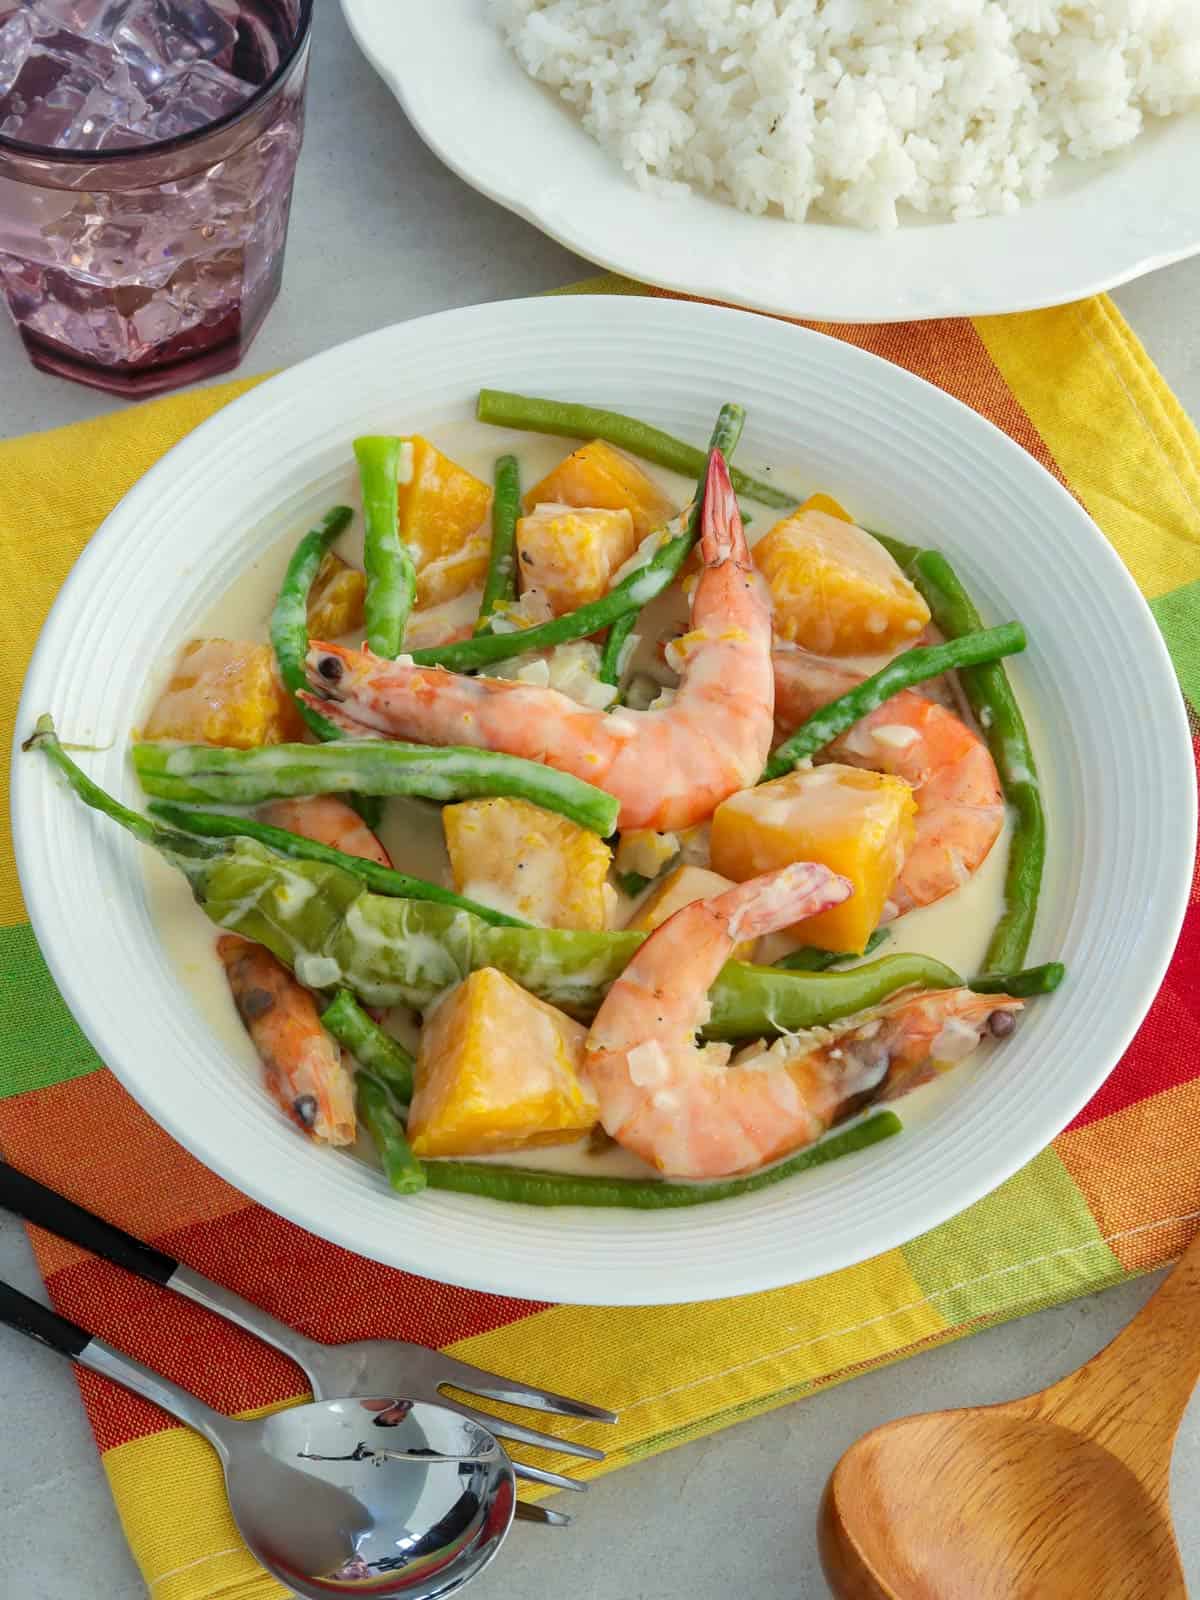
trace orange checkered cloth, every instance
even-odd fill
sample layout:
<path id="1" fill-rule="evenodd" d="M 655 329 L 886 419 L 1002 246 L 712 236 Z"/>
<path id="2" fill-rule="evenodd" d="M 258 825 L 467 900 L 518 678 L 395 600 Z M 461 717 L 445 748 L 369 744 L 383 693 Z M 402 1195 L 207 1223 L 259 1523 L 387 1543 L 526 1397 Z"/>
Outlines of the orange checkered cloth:
<path id="1" fill-rule="evenodd" d="M 1200 1215 L 1200 894 L 1195 887 L 1184 933 L 1166 982 L 1136 1040 L 1099 1094 L 1050 1148 L 996 1192 L 937 1230 L 859 1266 L 802 1285 L 730 1301 L 673 1308 L 613 1309 L 544 1305 L 447 1287 L 352 1256 L 269 1213 L 205 1169 L 148 1119 L 94 1055 L 54 989 L 26 919 L 8 842 L 0 856 L 0 981 L 5 987 L 6 1035 L 0 1049 L 0 1147 L 16 1164 L 313 1336 L 328 1342 L 391 1334 L 449 1349 L 481 1365 L 613 1405 L 622 1423 L 602 1437 L 608 1471 L 923 1348 L 1099 1288 L 1168 1261 L 1180 1252 Z M 1082 501 L 1130 568 L 1160 623 L 1193 713 L 1200 709 L 1200 439 L 1112 304 L 1104 297 L 1061 308 L 1000 318 L 825 329 L 941 386 L 1010 434 Z M 11 724 L 20 672 L 57 588 L 99 522 L 149 465 L 200 420 L 249 386 L 244 382 L 186 394 L 72 428 L 0 444 L 0 567 L 10 668 L 0 688 Z M 81 1371 L 80 1387 L 129 1542 L 156 1600 L 263 1600 L 283 1593 L 242 1547 L 224 1503 L 219 1467 L 208 1447 L 161 1412 L 100 1377 Z M 286 1359 L 200 1309 L 31 1228 L 32 1241 L 54 1305 L 226 1412 L 252 1413 L 295 1398 L 300 1376 Z M 620 280 L 599 279 L 575 292 L 646 293 Z M 80 1161 L 80 1129 L 105 1129 Z"/>

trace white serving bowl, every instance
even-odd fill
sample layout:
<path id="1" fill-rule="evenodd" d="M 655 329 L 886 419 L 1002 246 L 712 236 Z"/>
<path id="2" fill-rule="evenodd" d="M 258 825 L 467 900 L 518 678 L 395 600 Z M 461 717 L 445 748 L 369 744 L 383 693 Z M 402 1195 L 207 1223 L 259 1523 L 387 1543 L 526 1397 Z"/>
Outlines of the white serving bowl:
<path id="1" fill-rule="evenodd" d="M 140 798 L 125 753 L 150 666 L 171 654 L 239 573 L 289 529 L 301 529 L 345 489 L 355 434 L 418 429 L 469 415 L 481 384 L 577 399 L 626 411 L 701 443 L 722 400 L 741 400 L 749 416 L 739 460 L 788 466 L 788 478 L 841 496 L 868 525 L 944 550 L 991 621 L 1020 617 L 1032 644 L 1010 669 L 1034 730 L 1050 822 L 1048 870 L 1031 960 L 1064 959 L 1070 976 L 1059 992 L 1030 1006 L 1014 1038 L 901 1106 L 905 1134 L 868 1151 L 739 1200 L 668 1213 L 521 1208 L 437 1191 L 400 1201 L 373 1169 L 305 1141 L 215 1038 L 171 965 L 151 918 L 136 843 L 74 799 L 42 759 L 16 755 L 12 798 L 17 859 L 33 925 L 59 987 L 94 1046 L 141 1105 L 196 1156 L 260 1202 L 320 1235 L 389 1264 L 478 1289 L 550 1300 L 630 1305 L 714 1298 L 778 1286 L 850 1265 L 918 1235 L 984 1195 L 1037 1153 L 1093 1094 L 1129 1043 L 1163 976 L 1183 915 L 1196 826 L 1186 719 L 1169 660 L 1147 607 L 1116 555 L 1074 500 L 1017 445 L 959 403 L 896 367 L 825 336 L 729 310 L 647 299 L 574 297 L 517 301 L 444 313 L 386 329 L 307 361 L 234 402 L 182 441 L 135 486 L 98 531 L 63 588 L 39 641 L 20 704 L 17 740 L 49 709 L 66 740 L 96 747 L 79 759 L 98 783 L 134 805 Z"/>

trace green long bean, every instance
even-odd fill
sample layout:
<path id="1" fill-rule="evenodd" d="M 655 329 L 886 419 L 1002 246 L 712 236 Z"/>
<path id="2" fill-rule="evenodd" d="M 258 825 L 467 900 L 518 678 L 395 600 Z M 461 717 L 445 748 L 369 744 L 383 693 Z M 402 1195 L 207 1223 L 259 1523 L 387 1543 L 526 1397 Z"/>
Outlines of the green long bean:
<path id="1" fill-rule="evenodd" d="M 1001 972 L 1020 968 L 1027 952 L 1036 916 L 1045 861 L 1046 838 L 1045 819 L 1037 771 L 1028 732 L 1006 671 L 998 659 L 967 666 L 959 676 L 962 687 L 995 762 L 1006 800 L 1015 815 L 1005 879 L 1005 907 L 994 931 L 985 956 L 985 973 Z M 957 642 L 981 628 L 981 617 L 950 564 L 937 551 L 921 551 L 910 564 L 909 574 L 929 606 L 934 623 L 948 639 Z"/>
<path id="2" fill-rule="evenodd" d="M 338 506 L 331 509 L 317 526 L 304 536 L 289 562 L 270 620 L 270 636 L 280 678 L 292 696 L 305 724 L 322 742 L 344 738 L 342 731 L 325 716 L 298 698 L 298 691 L 307 689 L 304 662 L 309 643 L 307 601 L 326 549 L 348 524 L 353 514 L 349 507 Z M 370 828 L 378 827 L 383 805 L 378 797 L 351 795 L 349 800 Z"/>
<path id="3" fill-rule="evenodd" d="M 496 461 L 494 471 L 494 490 L 492 508 L 492 543 L 475 632 L 478 636 L 490 632 L 490 620 L 498 602 L 516 598 L 515 540 L 517 520 L 520 514 L 520 484 L 519 463 L 514 455 L 504 455 Z"/>
<path id="4" fill-rule="evenodd" d="M 616 685 L 620 684 L 622 660 L 626 644 L 637 622 L 639 612 L 632 610 L 619 617 L 609 628 L 602 651 L 598 677 L 601 682 Z"/>
<path id="5" fill-rule="evenodd" d="M 252 838 L 287 857 L 324 862 L 354 874 L 375 892 L 390 897 L 433 902 L 465 910 L 487 923 L 499 926 L 530 926 L 523 920 L 462 896 L 442 886 L 395 870 L 245 815 L 197 811 L 168 802 L 151 801 L 148 811 L 181 830 L 211 838 Z"/>
<path id="6" fill-rule="evenodd" d="M 796 971 L 821 972 L 841 963 L 859 958 L 853 953 L 825 951 L 814 947 L 799 947 L 781 957 L 774 965 L 781 970 Z M 891 936 L 887 928 L 877 928 L 870 936 L 862 954 L 863 958 L 872 954 Z"/>
<path id="7" fill-rule="evenodd" d="M 414 562 L 410 551 L 400 538 L 398 528 L 398 473 L 402 440 L 388 436 L 364 436 L 354 440 L 353 447 L 359 469 L 364 509 L 364 565 L 367 577 L 365 604 L 366 642 L 373 653 L 393 660 L 401 651 L 408 618 L 414 601 L 416 582 Z"/>
<path id="8" fill-rule="evenodd" d="M 426 1170 L 411 1150 L 401 1120 L 394 1110 L 386 1088 L 367 1072 L 359 1071 L 355 1076 L 356 1108 L 376 1147 L 384 1173 L 392 1189 L 400 1195 L 411 1195 L 423 1191 L 427 1182 Z"/>
<path id="9" fill-rule="evenodd" d="M 336 505 L 300 541 L 288 565 L 270 620 L 270 637 L 280 678 L 287 690 L 295 697 L 300 690 L 308 690 L 304 662 L 308 647 L 308 604 L 309 594 L 326 551 L 353 518 L 351 508 Z M 295 700 L 301 716 L 313 733 L 322 740 L 339 739 L 343 734 L 331 721 L 300 700 Z"/>
<path id="10" fill-rule="evenodd" d="M 599 438 L 645 460 L 687 476 L 698 476 L 705 468 L 705 452 L 657 428 L 616 412 L 569 402 L 523 396 L 494 389 L 480 389 L 477 405 L 478 420 L 499 426 L 582 439 Z M 795 496 L 731 467 L 730 476 L 735 491 L 770 507 L 789 508 L 799 503 L 803 496 Z"/>
<path id="11" fill-rule="evenodd" d="M 892 1111 L 882 1111 L 834 1133 L 783 1162 L 746 1177 L 699 1183 L 691 1183 L 582 1176 L 462 1161 L 438 1160 L 425 1164 L 428 1187 L 476 1195 L 484 1198 L 542 1206 L 574 1205 L 659 1210 L 707 1204 L 764 1189 L 798 1174 L 870 1147 L 903 1131 L 901 1121 Z"/>
<path id="12" fill-rule="evenodd" d="M 635 613 L 666 589 L 678 574 L 698 535 L 702 512 L 704 479 L 703 475 L 682 532 L 664 542 L 645 565 L 633 571 L 599 599 L 571 612 L 527 629 L 479 635 L 457 643 L 413 651 L 412 658 L 416 665 L 439 666 L 458 672 L 476 671 L 494 662 L 595 634 L 617 622 L 622 616 Z M 709 456 L 718 448 L 727 459 L 735 448 L 745 422 L 742 407 L 728 403 L 721 408 L 709 445 Z M 709 459 L 696 453 L 705 474 Z"/>
<path id="13" fill-rule="evenodd" d="M 897 693 L 936 676 L 1023 650 L 1027 642 L 1023 627 L 1015 621 L 994 628 L 971 631 L 932 646 L 914 648 L 893 659 L 885 667 L 817 711 L 772 753 L 760 781 L 776 778 L 793 769 L 798 762 L 817 753 L 863 717 L 871 713 Z"/>
<path id="14" fill-rule="evenodd" d="M 270 799 L 354 790 L 364 794 L 418 796 L 443 802 L 477 796 L 514 795 L 562 815 L 606 837 L 614 830 L 620 803 L 605 791 L 540 763 L 490 751 L 455 747 L 430 747 L 369 740 L 319 745 L 283 744 L 242 750 L 203 745 L 136 744 L 132 751 L 135 770 L 146 792 L 154 798 L 191 804 L 255 805 Z"/>
<path id="15" fill-rule="evenodd" d="M 51 760 L 80 798 L 157 850 L 187 878 L 197 902 L 212 922 L 262 944 L 314 988 L 348 988 L 367 1005 L 409 1004 L 422 1010 L 473 970 L 494 966 L 535 995 L 581 1018 L 590 1018 L 645 936 L 631 931 L 614 933 L 491 926 L 457 907 L 371 894 L 359 877 L 327 862 L 291 859 L 250 838 L 212 839 L 184 834 L 118 803 L 84 775 L 61 747 L 49 717 L 41 719 L 29 744 Z M 704 1031 L 709 1037 L 734 1039 L 797 1031 L 824 1024 L 874 1006 L 902 987 L 951 988 L 962 986 L 960 975 L 928 956 L 897 953 L 849 970 L 814 974 L 787 972 L 735 962 L 727 963 L 710 991 L 711 1014 Z"/>
<path id="16" fill-rule="evenodd" d="M 321 1016 L 322 1024 L 359 1064 L 385 1085 L 401 1104 L 407 1105 L 412 1098 L 414 1061 L 410 1053 L 363 1011 L 349 991 L 342 988 Z"/>
<path id="17" fill-rule="evenodd" d="M 989 972 L 985 975 L 977 976 L 969 981 L 969 987 L 977 993 L 991 993 L 1004 994 L 1017 998 L 1026 998 L 1050 993 L 1057 989 L 1066 975 L 1065 966 L 1059 962 L 1052 962 L 1017 971 L 1005 972 Z"/>

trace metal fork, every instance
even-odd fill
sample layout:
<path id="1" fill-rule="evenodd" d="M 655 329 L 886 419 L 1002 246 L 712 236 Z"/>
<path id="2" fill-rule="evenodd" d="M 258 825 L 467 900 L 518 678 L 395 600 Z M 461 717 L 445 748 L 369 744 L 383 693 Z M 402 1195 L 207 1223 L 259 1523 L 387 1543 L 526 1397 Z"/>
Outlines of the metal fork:
<path id="1" fill-rule="evenodd" d="M 612 1423 L 618 1419 L 611 1411 L 478 1368 L 433 1349 L 402 1340 L 376 1339 L 331 1346 L 311 1340 L 220 1284 L 216 1284 L 0 1160 L 0 1204 L 9 1211 L 145 1279 L 177 1292 L 251 1333 L 291 1358 L 305 1372 L 315 1400 L 390 1393 L 451 1406 L 503 1439 L 598 1461 L 604 1459 L 603 1451 L 495 1415 L 444 1392 L 449 1387 L 481 1398 L 575 1419 Z M 516 1476 L 553 1487 L 582 1491 L 587 1485 L 576 1479 L 514 1459 Z M 557 1523 L 568 1520 L 560 1514 L 530 1507 L 534 1520 Z"/>

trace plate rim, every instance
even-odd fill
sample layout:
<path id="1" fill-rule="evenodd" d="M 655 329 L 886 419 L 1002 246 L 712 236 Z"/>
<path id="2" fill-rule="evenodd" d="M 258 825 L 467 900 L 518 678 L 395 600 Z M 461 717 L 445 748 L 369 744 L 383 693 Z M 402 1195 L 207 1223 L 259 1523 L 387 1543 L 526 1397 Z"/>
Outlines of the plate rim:
<path id="1" fill-rule="evenodd" d="M 49 613 L 32 656 L 20 702 L 15 732 L 12 801 L 14 849 L 31 921 L 52 974 L 74 1016 L 105 1062 L 144 1109 L 197 1159 L 269 1209 L 346 1248 L 403 1269 L 486 1292 L 595 1304 L 663 1304 L 680 1300 L 678 1277 L 656 1293 L 614 1294 L 608 1281 L 603 1295 L 512 1281 L 456 1258 L 451 1266 L 370 1248 L 348 1223 L 313 1214 L 291 1199 L 284 1203 L 265 1175 L 240 1169 L 235 1160 L 194 1141 L 169 1093 L 148 1092 L 101 1029 L 94 1033 L 79 980 L 68 964 L 69 942 L 42 933 L 53 928 L 58 903 L 47 882 L 26 869 L 35 785 L 34 764 L 17 758 L 22 734 L 45 697 L 41 685 L 56 623 L 106 554 L 105 543 L 121 536 L 122 522 L 153 501 L 182 465 L 205 458 L 225 430 L 235 431 L 244 413 L 302 392 L 322 363 L 332 366 L 388 334 L 505 314 L 510 308 L 536 308 L 535 316 L 572 318 L 588 300 L 611 297 L 582 296 L 562 298 L 530 297 L 444 311 L 358 336 L 273 377 L 220 409 L 177 443 L 136 482 L 100 526 L 69 573 Z M 1175 896 L 1153 925 L 1155 951 L 1143 997 L 1130 1014 L 1112 1065 L 1081 1080 L 1052 1132 L 1044 1125 L 998 1163 L 981 1163 L 950 1203 L 915 1225 L 909 1220 L 881 1230 L 853 1256 L 822 1257 L 819 1247 L 811 1252 L 800 1279 L 790 1263 L 774 1272 L 736 1267 L 724 1270 L 719 1292 L 689 1285 L 689 1298 L 722 1298 L 802 1281 L 874 1256 L 944 1222 L 990 1192 L 1033 1158 L 1065 1127 L 1106 1078 L 1145 1018 L 1171 959 L 1188 901 L 1196 802 L 1187 719 L 1168 652 L 1146 601 L 1114 548 L 1071 494 L 1002 430 L 938 387 L 872 354 L 813 330 L 791 327 L 786 338 L 838 347 L 840 360 L 887 369 L 903 388 L 917 383 L 942 405 L 966 416 L 1026 470 L 1034 468 L 1042 485 L 1091 538 L 1129 599 L 1160 676 L 1173 690 L 1172 715 L 1177 735 L 1170 758 L 1178 757 L 1183 820 Z M 727 308 L 621 296 L 622 314 L 738 321 L 743 313 Z M 587 1281 L 582 1267 L 574 1276 Z"/>
<path id="2" fill-rule="evenodd" d="M 370 10 L 379 0 L 341 0 L 342 13 L 355 43 L 398 102 L 415 131 L 435 156 L 464 183 L 537 229 L 558 244 L 608 272 L 670 292 L 782 317 L 856 324 L 896 321 L 924 321 L 956 316 L 989 316 L 1048 309 L 1106 292 L 1200 253 L 1200 208 L 1180 237 L 1171 242 L 1135 250 L 1111 267 L 1089 276 L 1047 277 L 1045 288 L 1010 295 L 1001 289 L 967 296 L 961 303 L 939 300 L 927 290 L 918 301 L 863 307 L 841 301 L 835 291 L 804 306 L 765 289 L 739 287 L 737 280 L 680 275 L 638 256 L 609 252 L 602 231 L 578 224 L 572 226 L 522 194 L 519 184 L 511 187 L 492 181 L 472 168 L 467 145 L 453 143 L 454 119 L 438 124 L 424 114 L 422 101 L 373 36 Z M 978 253 L 991 257 L 1002 245 L 991 239 Z M 891 235 L 852 230 L 866 240 L 885 240 Z M 1121 249 L 1134 232 L 1126 226 L 1116 236 Z M 813 223 L 793 226 L 843 227 L 819 218 Z M 1050 199 L 1023 206 L 1019 215 L 1027 215 Z M 994 217 L 973 220 L 996 223 L 1007 219 Z M 542 88 L 530 79 L 531 90 Z M 580 127 L 579 136 L 592 142 Z"/>

